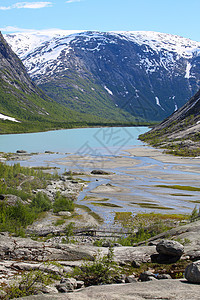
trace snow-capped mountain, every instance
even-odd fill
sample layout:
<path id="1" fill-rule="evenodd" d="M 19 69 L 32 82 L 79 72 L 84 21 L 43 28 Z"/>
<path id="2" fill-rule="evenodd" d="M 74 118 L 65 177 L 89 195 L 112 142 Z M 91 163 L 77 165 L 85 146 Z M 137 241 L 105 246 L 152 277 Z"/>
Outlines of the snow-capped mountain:
<path id="1" fill-rule="evenodd" d="M 200 75 L 200 43 L 181 37 L 167 34 L 152 32 L 103 32 L 89 31 L 70 33 L 65 31 L 43 32 L 37 33 L 21 33 L 4 35 L 8 42 L 22 60 L 33 80 L 51 97 L 57 101 L 79 111 L 93 113 L 96 109 L 97 102 L 105 106 L 109 103 L 114 103 L 115 107 L 121 108 L 136 116 L 151 120 L 160 120 L 169 115 L 185 104 L 188 99 L 199 89 Z"/>

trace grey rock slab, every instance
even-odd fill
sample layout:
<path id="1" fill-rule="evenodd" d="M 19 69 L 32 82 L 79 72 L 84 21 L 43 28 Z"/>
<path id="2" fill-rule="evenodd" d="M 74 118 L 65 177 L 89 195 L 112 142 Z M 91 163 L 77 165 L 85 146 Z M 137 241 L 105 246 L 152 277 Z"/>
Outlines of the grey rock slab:
<path id="1" fill-rule="evenodd" d="M 75 291 L 73 293 L 49 295 L 39 295 L 21 298 L 25 300 L 39 300 L 48 299 L 55 300 L 53 299 L 66 300 L 140 300 L 153 299 L 176 300 L 199 300 L 200 290 L 200 285 L 188 284 L 186 280 L 175 280 L 167 279 L 165 280 L 159 280 L 144 282 L 135 282 L 128 284 L 119 284 L 98 286 L 94 286 L 87 288 Z"/>
<path id="2" fill-rule="evenodd" d="M 159 254 L 162 254 L 170 256 L 181 257 L 181 256 L 184 252 L 184 246 L 178 242 L 177 241 L 169 240 L 163 240 L 156 245 L 156 249 Z"/>
<path id="3" fill-rule="evenodd" d="M 126 263 L 133 263 L 131 262 L 136 261 L 139 263 L 151 262 L 151 255 L 156 254 L 156 247 L 154 246 L 141 246 L 139 247 L 118 247 L 114 248 L 114 260 L 119 263 L 125 262 Z"/>
<path id="4" fill-rule="evenodd" d="M 185 277 L 189 282 L 194 283 L 198 283 L 199 285 L 200 281 L 200 260 L 195 262 L 194 262 L 188 265 L 185 270 Z"/>
<path id="5" fill-rule="evenodd" d="M 98 254 L 99 249 L 102 255 L 109 253 L 106 248 L 100 248 L 92 246 L 76 245 L 69 244 L 65 245 L 61 244 L 55 244 L 43 243 L 31 240 L 30 238 L 21 238 L 17 237 L 15 238 L 0 234 L 0 259 L 5 260 L 14 260 L 33 261 L 37 261 L 69 260 L 73 261 L 86 259 L 93 260 L 94 256 Z"/>

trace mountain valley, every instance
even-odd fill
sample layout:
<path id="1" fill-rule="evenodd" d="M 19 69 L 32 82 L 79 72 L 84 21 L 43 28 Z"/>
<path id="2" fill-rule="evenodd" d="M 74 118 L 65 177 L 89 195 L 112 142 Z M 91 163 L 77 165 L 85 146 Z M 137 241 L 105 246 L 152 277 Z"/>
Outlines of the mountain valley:
<path id="1" fill-rule="evenodd" d="M 11 46 L 14 52 L 19 55 L 32 79 L 46 94 L 57 102 L 69 108 L 79 112 L 92 114 L 100 117 L 111 118 L 117 112 L 117 119 L 121 115 L 129 121 L 133 115 L 138 122 L 144 119 L 150 121 L 161 121 L 183 105 L 198 91 L 200 78 L 200 43 L 181 37 L 168 34 L 152 32 L 102 32 L 88 31 L 66 35 L 66 31 L 44 32 L 35 33 L 20 33 L 5 35 L 6 40 Z"/>

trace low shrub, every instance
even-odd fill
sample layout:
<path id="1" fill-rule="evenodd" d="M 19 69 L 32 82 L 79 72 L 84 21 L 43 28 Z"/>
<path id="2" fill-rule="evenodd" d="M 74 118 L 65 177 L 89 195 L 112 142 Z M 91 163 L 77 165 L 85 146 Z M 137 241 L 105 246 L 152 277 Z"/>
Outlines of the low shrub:
<path id="1" fill-rule="evenodd" d="M 54 203 L 53 204 L 53 212 L 56 213 L 62 211 L 74 211 L 75 205 L 74 206 L 74 202 L 73 200 L 61 195 L 59 192 L 57 192 Z"/>
<path id="2" fill-rule="evenodd" d="M 23 297 L 37 294 L 42 291 L 44 287 L 52 282 L 51 276 L 50 274 L 46 274 L 43 272 L 38 270 L 36 271 L 32 271 L 28 273 L 22 275 L 22 277 L 19 281 L 12 284 L 5 289 L 6 294 L 7 295 L 2 298 L 6 300 L 15 298 L 19 298 Z"/>
<path id="3" fill-rule="evenodd" d="M 31 208 L 35 209 L 35 210 L 37 213 L 50 210 L 52 208 L 52 204 L 50 200 L 46 194 L 41 192 L 38 192 L 34 198 L 33 199 L 30 205 Z"/>
<path id="4" fill-rule="evenodd" d="M 80 267 L 82 268 L 75 268 L 74 272 L 75 273 L 71 275 L 77 279 L 78 280 L 83 280 L 86 286 L 105 284 L 109 284 L 117 282 L 117 278 L 118 279 L 120 275 L 119 268 L 113 259 L 113 249 L 111 248 L 110 247 L 108 255 L 106 255 L 101 258 L 102 257 L 97 256 L 93 262 L 86 262 Z"/>

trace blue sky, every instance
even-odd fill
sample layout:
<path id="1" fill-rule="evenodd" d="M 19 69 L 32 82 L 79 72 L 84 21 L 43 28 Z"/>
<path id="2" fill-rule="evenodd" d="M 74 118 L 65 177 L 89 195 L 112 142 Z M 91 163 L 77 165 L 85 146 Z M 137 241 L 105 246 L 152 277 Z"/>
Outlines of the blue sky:
<path id="1" fill-rule="evenodd" d="M 33 29 L 38 30 L 55 28 L 69 30 L 88 30 L 111 31 L 133 31 L 137 30 L 154 31 L 175 34 L 198 41 L 200 41 L 200 20 L 199 16 L 200 8 L 200 0 L 70 0 L 28 1 L 6 0 L 0 0 L 0 29 L 3 33 Z"/>

